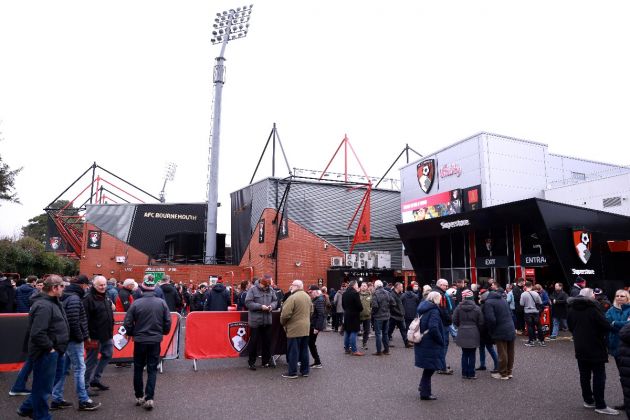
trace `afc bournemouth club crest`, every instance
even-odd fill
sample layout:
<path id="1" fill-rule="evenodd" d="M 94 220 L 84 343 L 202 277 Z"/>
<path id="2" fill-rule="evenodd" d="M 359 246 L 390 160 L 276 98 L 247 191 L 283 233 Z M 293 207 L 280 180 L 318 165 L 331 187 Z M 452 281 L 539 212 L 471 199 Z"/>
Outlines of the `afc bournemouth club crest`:
<path id="1" fill-rule="evenodd" d="M 434 181 L 435 173 L 435 159 L 427 159 L 417 164 L 417 175 L 419 184 L 424 193 L 428 193 L 431 189 Z"/>
<path id="2" fill-rule="evenodd" d="M 228 324 L 228 337 L 231 345 L 234 350 L 240 353 L 247 347 L 249 341 L 250 335 L 250 331 L 247 322 L 234 322 Z"/>
<path id="3" fill-rule="evenodd" d="M 92 230 L 88 231 L 88 247 L 94 249 L 100 249 L 101 247 L 101 231 L 97 231 Z"/>
<path id="4" fill-rule="evenodd" d="M 574 246 L 578 256 L 583 263 L 586 264 L 591 256 L 592 238 L 592 234 L 586 231 L 582 230 L 574 230 L 573 232 Z"/>
<path id="5" fill-rule="evenodd" d="M 59 237 L 50 237 L 49 240 L 50 248 L 55 251 L 60 249 L 61 244 L 61 238 Z"/>

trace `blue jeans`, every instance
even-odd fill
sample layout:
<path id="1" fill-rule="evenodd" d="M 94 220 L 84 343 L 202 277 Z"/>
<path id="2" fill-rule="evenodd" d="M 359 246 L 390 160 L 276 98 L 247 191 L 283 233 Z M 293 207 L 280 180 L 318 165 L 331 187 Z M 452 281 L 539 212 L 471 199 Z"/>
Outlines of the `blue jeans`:
<path id="1" fill-rule="evenodd" d="M 99 349 L 91 349 L 87 351 L 85 379 L 86 387 L 93 383 L 99 383 L 103 372 L 113 355 L 113 340 L 110 339 L 105 341 L 99 341 Z M 101 356 L 100 360 L 98 360 L 98 356 L 99 352 Z"/>
<path id="2" fill-rule="evenodd" d="M 567 320 L 566 318 L 561 318 L 553 317 L 552 319 L 552 323 L 553 323 L 551 336 L 553 337 L 557 337 L 561 324 L 563 329 L 567 330 L 568 329 Z"/>
<path id="3" fill-rule="evenodd" d="M 14 392 L 18 392 L 27 390 L 26 386 L 29 376 L 33 370 L 33 363 L 32 358 L 28 357 L 25 362 L 18 374 L 18 375 L 11 389 Z"/>
<path id="4" fill-rule="evenodd" d="M 40 420 L 48 420 L 52 418 L 49 412 L 48 400 L 52 391 L 55 380 L 55 375 L 58 369 L 58 362 L 61 356 L 56 352 L 47 352 L 33 360 L 33 380 L 31 393 L 28 397 L 22 404 L 19 409 L 22 413 L 32 413 L 33 418 Z"/>
<path id="5" fill-rule="evenodd" d="M 493 361 L 494 365 L 494 370 L 498 370 L 498 356 L 494 348 L 493 344 L 481 344 L 479 348 L 480 354 L 479 352 L 480 367 L 486 367 L 486 356 L 485 352 L 487 350 L 491 357 Z"/>
<path id="6" fill-rule="evenodd" d="M 381 352 L 383 347 L 383 351 L 388 352 L 389 348 L 388 332 L 389 318 L 384 320 L 374 320 L 374 325 L 376 344 L 376 348 L 377 352 Z"/>
<path id="7" fill-rule="evenodd" d="M 90 400 L 85 385 L 85 372 L 86 368 L 84 358 L 84 346 L 83 342 L 76 342 L 70 341 L 64 357 L 64 363 L 63 374 L 57 379 L 52 392 L 52 400 L 59 402 L 63 400 L 63 396 L 66 376 L 71 366 L 73 367 L 74 373 L 74 378 L 77 396 L 80 403 L 84 403 Z"/>
<path id="8" fill-rule="evenodd" d="M 462 348 L 461 364 L 462 368 L 462 377 L 474 377 L 475 375 L 476 350 L 477 348 Z"/>
<path id="9" fill-rule="evenodd" d="M 346 350 L 350 350 L 352 353 L 357 352 L 357 345 L 356 341 L 357 337 L 357 332 L 351 332 L 345 331 L 344 334 L 344 347 Z"/>
<path id="10" fill-rule="evenodd" d="M 297 375 L 297 363 L 300 362 L 300 373 L 304 375 L 309 373 L 309 356 L 308 343 L 309 339 L 308 335 L 303 337 L 287 338 L 287 352 L 286 356 L 288 365 L 288 371 L 289 375 Z M 356 332 L 354 333 L 355 341 L 355 352 L 356 350 Z"/>

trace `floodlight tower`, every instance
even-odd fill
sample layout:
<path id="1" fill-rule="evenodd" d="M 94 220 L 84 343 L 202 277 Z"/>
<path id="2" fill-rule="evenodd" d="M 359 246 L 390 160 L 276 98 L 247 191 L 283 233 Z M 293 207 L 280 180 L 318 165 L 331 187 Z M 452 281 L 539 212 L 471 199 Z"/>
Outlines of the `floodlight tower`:
<path id="1" fill-rule="evenodd" d="M 159 196 L 160 200 L 161 203 L 165 203 L 165 190 L 167 181 L 173 181 L 177 167 L 177 164 L 173 162 L 169 162 L 166 168 L 163 186 Z"/>
<path id="2" fill-rule="evenodd" d="M 217 221 L 218 195 L 219 152 L 220 140 L 220 126 L 222 91 L 225 80 L 224 54 L 228 41 L 245 37 L 249 29 L 249 22 L 253 5 L 249 5 L 216 14 L 211 40 L 212 44 L 221 44 L 220 56 L 216 57 L 213 76 L 214 88 L 214 96 L 212 130 L 209 158 L 207 224 L 206 233 L 205 264 L 216 264 L 216 243 Z"/>

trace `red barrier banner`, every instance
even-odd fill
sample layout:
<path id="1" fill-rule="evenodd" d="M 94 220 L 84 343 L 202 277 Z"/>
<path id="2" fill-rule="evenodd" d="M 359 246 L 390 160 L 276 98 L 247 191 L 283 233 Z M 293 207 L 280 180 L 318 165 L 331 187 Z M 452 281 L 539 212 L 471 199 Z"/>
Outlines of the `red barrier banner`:
<path id="1" fill-rule="evenodd" d="M 249 355 L 249 349 L 250 329 L 248 325 L 248 312 L 225 311 L 227 312 L 191 312 L 186 319 L 185 348 L 185 359 L 229 358 Z M 286 335 L 279 322 L 279 312 L 273 312 L 272 317 L 272 354 L 286 354 Z"/>
<path id="2" fill-rule="evenodd" d="M 26 352 L 23 351 L 28 327 L 28 313 L 11 313 L 9 314 L 0 314 L 0 330 L 3 341 L 0 347 L 0 372 L 5 371 L 19 371 L 27 356 Z"/>
<path id="3" fill-rule="evenodd" d="M 175 359 L 179 357 L 179 342 L 180 324 L 181 316 L 177 313 L 171 311 L 171 328 L 168 334 L 163 336 L 160 355 L 161 359 Z M 132 337 L 126 336 L 127 343 L 119 349 L 117 346 L 114 346 L 113 356 L 111 361 L 116 363 L 133 361 L 134 342 Z M 115 335 L 125 335 L 119 333 L 124 332 L 124 327 L 121 331 L 126 313 L 117 311 L 114 315 L 114 325 L 113 329 L 114 341 L 121 339 Z"/>

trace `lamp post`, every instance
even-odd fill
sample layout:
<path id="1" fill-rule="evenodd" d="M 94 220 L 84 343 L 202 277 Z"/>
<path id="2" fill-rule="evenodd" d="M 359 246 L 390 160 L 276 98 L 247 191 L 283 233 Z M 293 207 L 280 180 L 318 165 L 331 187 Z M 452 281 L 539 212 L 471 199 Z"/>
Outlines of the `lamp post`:
<path id="1" fill-rule="evenodd" d="M 218 190 L 221 103 L 223 86 L 225 82 L 224 54 L 228 42 L 232 40 L 245 37 L 249 29 L 249 21 L 253 5 L 250 5 L 217 13 L 214 22 L 211 43 L 216 44 L 221 44 L 221 50 L 219 56 L 215 60 L 215 65 L 213 74 L 214 94 L 212 130 L 209 154 L 207 222 L 206 231 L 205 264 L 216 264 L 216 240 L 217 224 Z"/>

